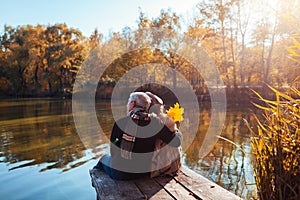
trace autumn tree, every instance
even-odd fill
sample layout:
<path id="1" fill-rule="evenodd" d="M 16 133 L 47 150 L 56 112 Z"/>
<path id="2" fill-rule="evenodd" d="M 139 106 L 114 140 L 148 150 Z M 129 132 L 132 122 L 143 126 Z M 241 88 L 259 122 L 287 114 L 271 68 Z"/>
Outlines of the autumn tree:
<path id="1" fill-rule="evenodd" d="M 177 82 L 176 71 L 178 71 L 182 65 L 184 61 L 180 60 L 179 57 L 176 57 L 176 53 L 180 46 L 181 42 L 183 38 L 181 34 L 181 25 L 179 16 L 174 12 L 170 10 L 166 11 L 162 9 L 160 15 L 151 22 L 152 34 L 152 39 L 151 43 L 153 47 L 160 50 L 164 54 L 164 58 L 166 65 L 172 69 L 169 73 L 172 78 L 173 82 L 173 87 L 176 88 L 177 86 Z M 169 77 L 168 75 L 165 77 Z"/>
<path id="2" fill-rule="evenodd" d="M 87 45 L 80 31 L 68 28 L 66 24 L 57 24 L 55 25 L 45 27 L 41 25 L 34 27 L 30 25 L 24 26 L 20 26 L 16 28 L 6 26 L 5 31 L 1 39 L 1 64 L 0 62 L 2 80 L 5 79 L 9 80 L 11 94 L 28 95 L 34 95 L 49 94 L 47 95 L 63 94 L 66 90 L 71 88 L 77 72 L 86 56 L 86 49 Z"/>
<path id="3" fill-rule="evenodd" d="M 214 34 L 215 32 L 214 39 L 217 41 L 214 45 L 214 49 L 217 53 L 221 53 L 220 60 L 215 61 L 219 63 L 221 74 L 226 74 L 223 81 L 227 82 L 229 81 L 228 73 L 228 68 L 233 64 L 228 60 L 232 60 L 231 55 L 227 51 L 231 49 L 228 43 L 230 37 L 229 34 L 230 29 L 228 28 L 232 20 L 232 12 L 234 11 L 233 6 L 235 6 L 235 0 L 215 0 L 213 1 L 202 1 L 196 5 L 199 11 L 199 19 L 203 21 L 203 25 L 213 30 Z"/>

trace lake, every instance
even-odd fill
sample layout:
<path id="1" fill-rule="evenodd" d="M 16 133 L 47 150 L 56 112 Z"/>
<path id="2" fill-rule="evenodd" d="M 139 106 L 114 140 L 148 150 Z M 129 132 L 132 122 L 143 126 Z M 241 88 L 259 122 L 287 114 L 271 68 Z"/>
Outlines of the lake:
<path id="1" fill-rule="evenodd" d="M 62 99 L 44 99 L 8 99 L 0 100 L 0 136 L 1 140 L 0 147 L 0 199 L 65 199 L 96 199 L 96 194 L 90 180 L 89 171 L 97 162 L 99 157 L 109 151 L 108 139 L 114 120 L 111 110 L 110 101 L 97 101 L 95 106 L 97 118 L 104 134 L 98 132 L 86 134 L 79 134 L 74 122 L 72 111 L 72 100 Z M 185 119 L 180 127 L 184 135 L 183 153 L 182 160 L 183 164 L 188 167 L 246 200 L 256 196 L 256 190 L 253 172 L 251 165 L 251 154 L 250 135 L 247 128 L 241 121 L 243 117 L 250 121 L 252 120 L 248 107 L 241 105 L 228 106 L 225 116 L 225 122 L 220 137 L 216 138 L 205 154 L 199 154 L 201 147 L 210 123 L 212 111 L 209 104 L 200 104 L 199 125 L 197 133 L 193 139 L 188 142 L 188 124 L 192 123 L 192 119 Z M 226 138 L 241 146 L 246 152 L 245 156 L 236 146 L 222 138 Z"/>

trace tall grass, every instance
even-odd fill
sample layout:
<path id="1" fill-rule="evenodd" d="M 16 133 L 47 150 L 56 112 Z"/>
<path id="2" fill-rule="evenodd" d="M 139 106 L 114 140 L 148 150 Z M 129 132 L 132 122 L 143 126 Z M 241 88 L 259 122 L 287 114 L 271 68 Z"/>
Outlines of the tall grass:
<path id="1" fill-rule="evenodd" d="M 257 124 L 257 130 L 250 129 L 252 135 L 251 139 L 252 151 L 255 157 L 253 167 L 254 167 L 255 177 L 259 198 L 262 200 L 287 200 L 300 199 L 299 190 L 300 192 L 300 139 L 299 135 L 300 129 L 300 91 L 292 87 L 290 95 L 283 93 L 269 86 L 269 87 L 276 95 L 276 100 L 268 100 L 264 98 L 258 93 L 254 91 L 261 103 L 254 103 L 254 105 L 262 111 L 262 115 L 254 114 Z"/>
<path id="2" fill-rule="evenodd" d="M 286 93 L 281 92 L 270 86 L 268 86 L 274 93 L 277 99 L 273 100 L 269 100 L 264 98 L 257 92 L 253 90 L 260 102 L 254 104 L 258 109 L 262 111 L 261 114 L 254 114 L 254 116 L 257 126 L 256 130 L 251 128 L 247 121 L 245 121 L 252 135 L 251 140 L 253 159 L 253 166 L 258 194 L 258 198 L 261 200 L 296 200 L 300 199 L 300 91 L 296 88 L 300 86 L 300 77 L 299 75 L 291 85 L 290 91 Z M 291 59 L 300 65 L 300 42 L 297 41 L 296 38 L 292 38 L 293 46 L 287 47 Z M 236 147 L 242 150 L 240 146 L 236 144 Z M 220 137 L 222 139 L 228 140 L 228 139 Z"/>

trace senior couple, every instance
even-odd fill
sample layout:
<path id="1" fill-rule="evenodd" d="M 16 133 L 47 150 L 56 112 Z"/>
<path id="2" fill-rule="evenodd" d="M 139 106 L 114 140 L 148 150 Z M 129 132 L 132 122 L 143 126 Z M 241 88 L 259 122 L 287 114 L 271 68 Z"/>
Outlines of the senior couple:
<path id="1" fill-rule="evenodd" d="M 134 92 L 130 94 L 127 105 L 127 116 L 116 121 L 112 129 L 110 140 L 110 155 L 105 155 L 101 157 L 95 168 L 103 170 L 112 178 L 122 180 L 134 179 L 144 177 L 154 177 L 164 175 L 175 175 L 181 166 L 180 157 L 180 148 L 182 140 L 182 135 L 171 118 L 164 113 L 164 104 L 161 98 L 150 92 Z"/>

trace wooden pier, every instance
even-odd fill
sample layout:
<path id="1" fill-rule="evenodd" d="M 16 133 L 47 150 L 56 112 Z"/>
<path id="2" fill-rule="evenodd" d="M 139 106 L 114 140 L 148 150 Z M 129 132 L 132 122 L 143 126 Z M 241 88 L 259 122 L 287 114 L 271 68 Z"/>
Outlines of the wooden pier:
<path id="1" fill-rule="evenodd" d="M 191 170 L 185 167 L 182 167 L 178 175 L 173 177 L 169 176 L 163 177 L 140 179 L 127 181 L 113 180 L 103 171 L 91 168 L 90 173 L 92 184 L 96 191 L 98 200 L 132 200 L 145 199 L 158 200 L 163 199 L 167 200 L 171 199 L 186 200 L 184 199 L 191 200 L 195 199 L 202 200 L 237 200 L 241 198 L 230 192 L 213 182 Z"/>

